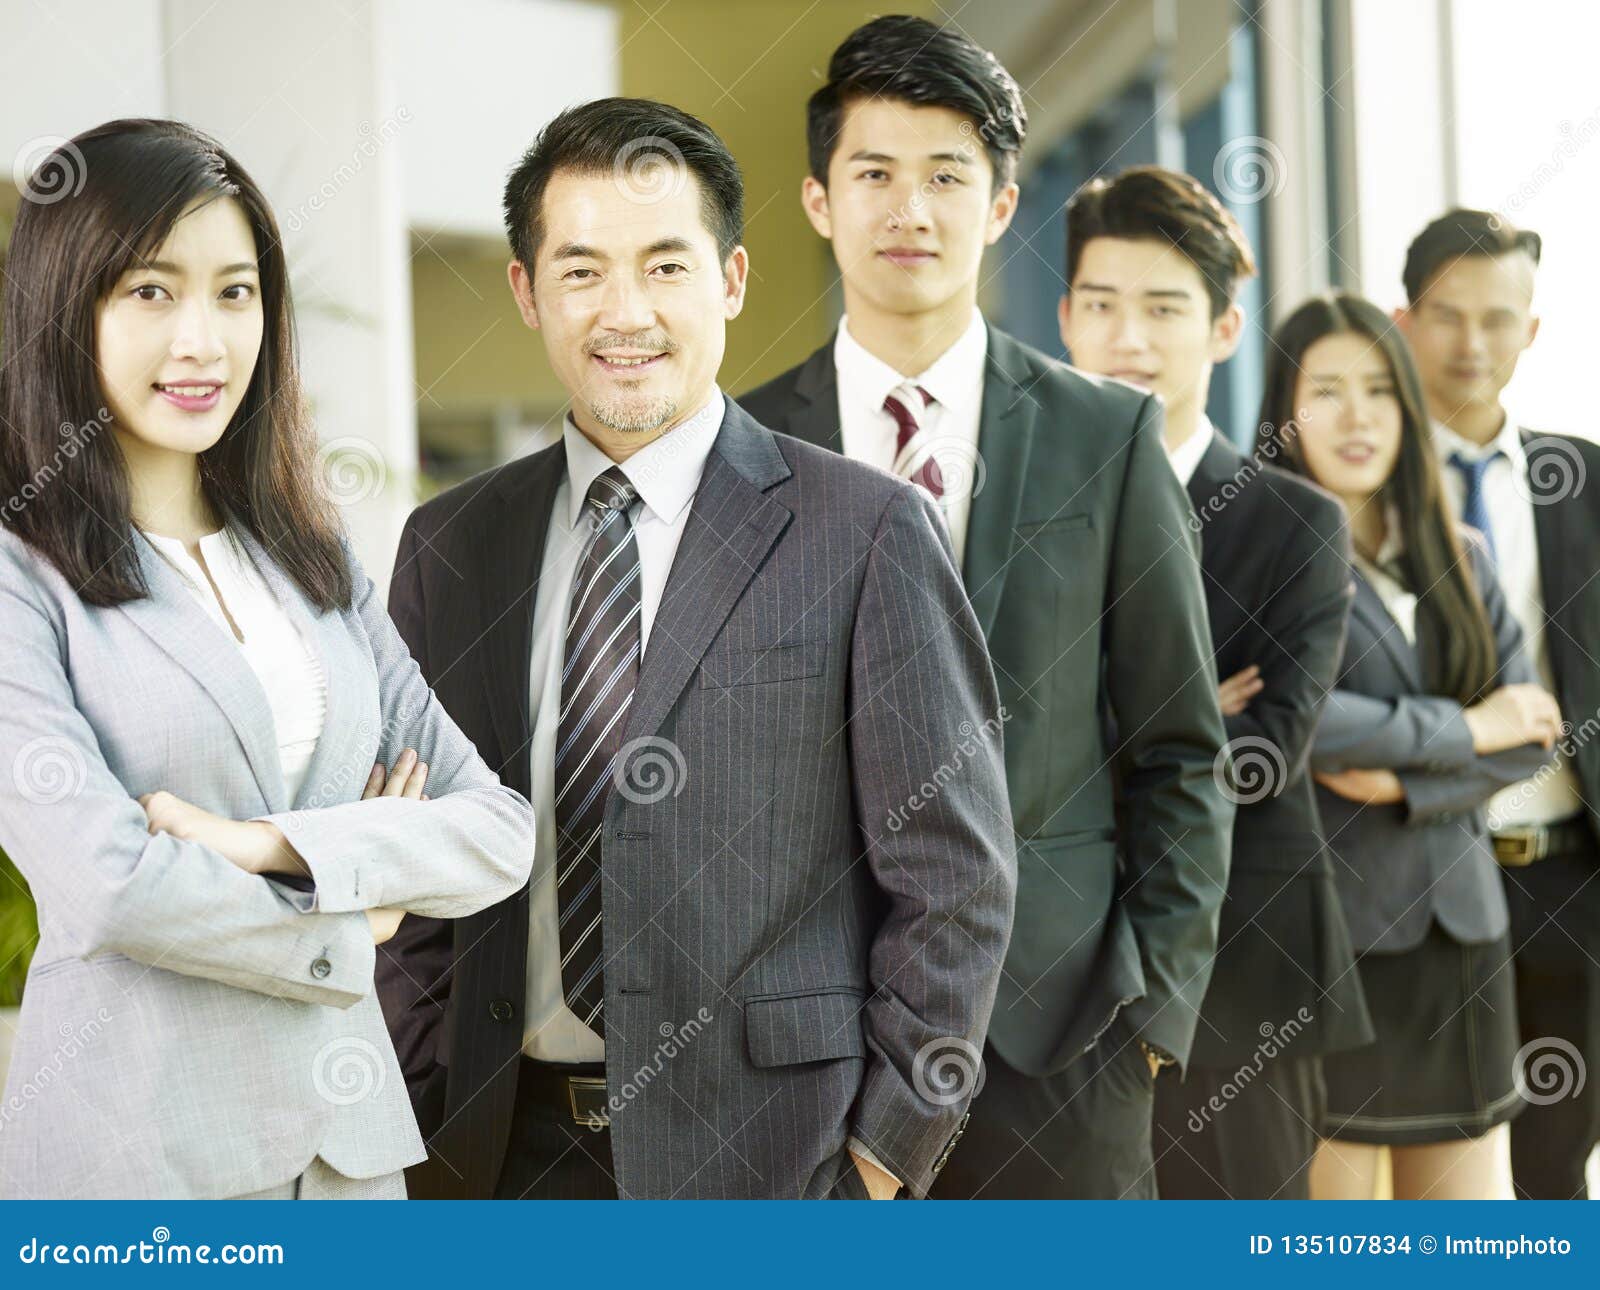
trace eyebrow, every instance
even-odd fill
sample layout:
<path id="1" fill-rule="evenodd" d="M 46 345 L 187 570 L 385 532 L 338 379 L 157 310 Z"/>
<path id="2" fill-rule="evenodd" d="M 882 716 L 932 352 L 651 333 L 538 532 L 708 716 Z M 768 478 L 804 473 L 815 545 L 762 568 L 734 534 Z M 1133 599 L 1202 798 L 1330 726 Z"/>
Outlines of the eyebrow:
<path id="1" fill-rule="evenodd" d="M 607 261 L 612 258 L 597 248 L 582 243 L 564 243 L 556 248 L 551 257 L 556 260 L 586 258 Z M 687 239 L 679 236 L 670 236 L 656 241 L 643 249 L 644 256 L 671 252 L 686 253 L 693 251 L 695 246 Z"/>
<path id="2" fill-rule="evenodd" d="M 1188 300 L 1195 298 L 1195 293 L 1186 288 L 1174 288 L 1170 289 L 1145 289 L 1140 292 L 1143 296 L 1154 298 L 1167 298 Z M 1074 289 L 1078 291 L 1099 291 L 1115 294 L 1119 293 L 1119 288 L 1106 284 L 1083 282 Z"/>
<path id="3" fill-rule="evenodd" d="M 892 162 L 898 159 L 891 155 L 865 150 L 859 150 L 851 155 L 847 160 L 852 161 Z M 969 159 L 960 152 L 936 152 L 927 154 L 927 159 L 962 163 Z"/>
<path id="4" fill-rule="evenodd" d="M 135 265 L 137 269 L 167 273 L 176 276 L 182 276 L 184 269 L 172 261 L 157 260 L 155 261 L 142 261 Z M 218 271 L 218 275 L 230 275 L 242 272 L 259 272 L 258 264 L 252 262 L 238 262 L 221 267 Z"/>

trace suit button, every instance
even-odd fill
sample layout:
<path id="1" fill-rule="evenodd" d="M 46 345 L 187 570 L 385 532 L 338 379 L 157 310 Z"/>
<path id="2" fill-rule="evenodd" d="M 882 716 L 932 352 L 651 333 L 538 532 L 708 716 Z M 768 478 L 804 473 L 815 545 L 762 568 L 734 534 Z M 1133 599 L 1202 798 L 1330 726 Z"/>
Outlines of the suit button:
<path id="1" fill-rule="evenodd" d="M 310 966 L 310 972 L 314 977 L 319 979 L 326 978 L 331 972 L 331 963 L 326 957 L 317 957 Z"/>
<path id="2" fill-rule="evenodd" d="M 514 1008 L 510 1001 L 503 998 L 498 998 L 491 1001 L 489 1005 L 489 1013 L 491 1020 L 497 1023 L 509 1023 L 514 1017 Z"/>

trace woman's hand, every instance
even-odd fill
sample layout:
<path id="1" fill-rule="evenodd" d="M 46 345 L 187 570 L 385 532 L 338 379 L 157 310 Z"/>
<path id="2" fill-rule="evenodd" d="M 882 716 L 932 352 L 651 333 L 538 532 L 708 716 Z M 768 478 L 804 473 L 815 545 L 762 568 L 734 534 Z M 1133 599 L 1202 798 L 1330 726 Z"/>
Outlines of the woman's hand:
<path id="1" fill-rule="evenodd" d="M 1535 743 L 1551 748 L 1559 736 L 1562 718 L 1556 698 L 1537 684 L 1518 683 L 1500 687 L 1479 703 L 1465 709 L 1463 715 L 1472 734 L 1475 752 L 1483 755 Z"/>
<path id="2" fill-rule="evenodd" d="M 1388 769 L 1351 769 L 1340 772 L 1319 772 L 1314 774 L 1315 780 L 1328 790 L 1348 800 L 1367 805 L 1397 803 L 1405 800 L 1404 788 L 1397 774 Z"/>
<path id="3" fill-rule="evenodd" d="M 405 915 L 405 910 L 387 908 L 365 909 L 375 945 L 382 945 L 393 937 Z"/>
<path id="4" fill-rule="evenodd" d="M 362 800 L 383 796 L 403 796 L 418 800 L 429 800 L 423 791 L 429 770 L 427 763 L 419 761 L 415 750 L 407 748 L 402 751 L 393 768 L 386 774 L 381 762 L 374 765 L 362 794 Z"/>
<path id="5" fill-rule="evenodd" d="M 182 840 L 200 843 L 215 851 L 244 871 L 255 874 L 276 873 L 309 874 L 308 870 L 298 853 L 275 825 L 262 821 L 235 821 L 216 815 L 163 790 L 137 798 L 147 817 L 147 831 L 152 835 L 163 832 Z"/>
<path id="6" fill-rule="evenodd" d="M 1219 706 L 1225 717 L 1235 716 L 1243 712 L 1251 701 L 1264 687 L 1264 682 L 1260 678 L 1260 665 L 1251 664 L 1219 683 Z"/>

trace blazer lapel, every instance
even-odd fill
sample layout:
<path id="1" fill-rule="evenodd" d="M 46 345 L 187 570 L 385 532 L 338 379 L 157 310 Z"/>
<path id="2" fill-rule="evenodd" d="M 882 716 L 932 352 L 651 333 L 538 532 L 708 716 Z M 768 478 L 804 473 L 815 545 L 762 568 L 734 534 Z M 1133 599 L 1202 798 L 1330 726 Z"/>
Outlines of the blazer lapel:
<path id="1" fill-rule="evenodd" d="M 972 497 L 963 572 L 969 597 L 986 638 L 995 620 L 1016 537 L 1016 528 L 1040 404 L 1030 390 L 1032 382 L 1026 361 L 1015 343 L 1004 333 L 990 326 L 978 446 L 983 485 Z"/>
<path id="2" fill-rule="evenodd" d="M 729 399 L 723 423 L 708 459 L 652 627 L 628 718 L 624 743 L 653 736 L 688 682 L 710 644 L 792 517 L 792 512 L 765 492 L 791 475 L 772 435 Z"/>
<path id="3" fill-rule="evenodd" d="M 1222 485 L 1235 477 L 1245 462 L 1244 454 L 1216 433 L 1211 433 L 1211 441 L 1188 481 L 1186 490 L 1197 514 L 1203 511 L 1207 503 L 1215 496 Z"/>
<path id="4" fill-rule="evenodd" d="M 486 665 L 481 672 L 501 749 L 500 773 L 508 786 L 528 796 L 531 789 L 531 769 L 524 754 L 531 738 L 530 701 L 530 667 L 533 620 L 552 507 L 566 468 L 564 443 L 559 441 L 535 455 L 526 469 L 496 482 L 501 504 L 482 540 L 482 617 L 479 623 L 462 629 L 484 633 L 483 648 Z"/>
<path id="5" fill-rule="evenodd" d="M 1573 464 L 1552 447 L 1535 443 L 1538 437 L 1523 429 L 1521 436 L 1528 459 L 1528 468 L 1544 611 L 1548 622 L 1564 628 L 1560 631 L 1547 633 L 1546 639 L 1550 648 L 1552 667 L 1559 677 L 1560 666 L 1568 639 L 1575 639 L 1564 626 L 1563 620 L 1574 595 L 1569 589 L 1569 572 L 1581 569 L 1581 563 L 1569 560 L 1563 563 L 1562 553 L 1583 549 L 1584 543 L 1567 540 L 1564 531 L 1564 524 L 1573 493 L 1566 497 L 1539 497 L 1533 482 L 1548 477 L 1559 481 L 1565 479 Z M 1540 471 L 1541 458 L 1547 453 L 1556 455 L 1548 475 Z"/>
<path id="6" fill-rule="evenodd" d="M 118 608 L 210 694 L 235 731 L 269 812 L 280 812 L 288 806 L 277 746 L 274 719 L 264 690 L 238 647 L 195 602 L 185 577 L 170 565 L 144 537 L 136 532 L 131 534 L 149 593 L 145 598 L 124 603 Z"/>
<path id="7" fill-rule="evenodd" d="M 837 375 L 834 363 L 834 344 L 831 340 L 807 359 L 797 374 L 785 425 L 772 427 L 795 437 L 842 454 L 843 446 L 838 401 Z"/>
<path id="8" fill-rule="evenodd" d="M 1425 689 L 1418 657 L 1414 648 L 1406 639 L 1398 624 L 1385 607 L 1380 597 L 1359 569 L 1354 569 L 1356 593 L 1352 605 L 1352 615 L 1363 621 L 1389 655 L 1396 666 L 1417 693 Z"/>

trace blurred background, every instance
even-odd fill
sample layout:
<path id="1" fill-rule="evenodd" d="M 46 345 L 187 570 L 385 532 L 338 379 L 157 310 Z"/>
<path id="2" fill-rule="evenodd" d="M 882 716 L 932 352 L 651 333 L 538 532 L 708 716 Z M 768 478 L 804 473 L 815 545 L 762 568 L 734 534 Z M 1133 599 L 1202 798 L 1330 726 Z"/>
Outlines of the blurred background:
<path id="1" fill-rule="evenodd" d="M 746 310 L 731 329 L 722 386 L 736 394 L 794 364 L 827 338 L 842 307 L 833 262 L 798 205 L 805 162 L 803 108 L 841 37 L 882 8 L 840 0 L 334 0 L 0 0 L 0 158 L 0 275 L 8 232 L 35 162 L 61 138 L 119 116 L 177 116 L 219 137 L 255 176 L 276 206 L 295 279 L 304 367 L 331 481 L 374 579 L 385 582 L 402 518 L 421 497 L 557 436 L 565 404 L 537 336 L 523 327 L 507 290 L 499 197 L 504 176 L 546 120 L 569 104 L 614 93 L 664 98 L 710 122 L 745 169 L 752 278 Z M 982 305 L 996 323 L 1056 355 L 1065 199 L 1089 176 L 1148 161 L 1188 170 L 1219 193 L 1256 244 L 1264 273 L 1245 294 L 1250 338 L 1212 383 L 1212 420 L 1243 438 L 1255 424 L 1265 330 L 1313 291 L 1343 286 L 1398 305 L 1403 248 L 1428 219 L 1454 203 L 1496 209 L 1545 237 L 1537 306 L 1544 325 L 1510 392 L 1530 424 L 1593 435 L 1585 392 L 1600 205 L 1600 93 L 1592 74 L 1600 8 L 1575 0 L 923 0 L 903 0 L 893 8 L 957 27 L 1001 57 L 1023 87 L 1030 119 L 1019 218 L 987 262 Z M 15 875 L 0 875 L 0 1005 L 16 1003 L 33 932 Z"/>

